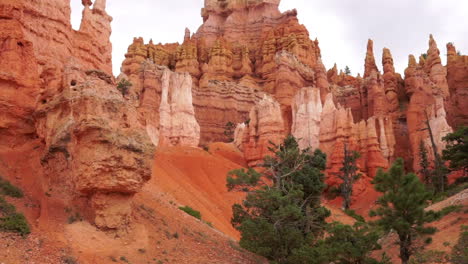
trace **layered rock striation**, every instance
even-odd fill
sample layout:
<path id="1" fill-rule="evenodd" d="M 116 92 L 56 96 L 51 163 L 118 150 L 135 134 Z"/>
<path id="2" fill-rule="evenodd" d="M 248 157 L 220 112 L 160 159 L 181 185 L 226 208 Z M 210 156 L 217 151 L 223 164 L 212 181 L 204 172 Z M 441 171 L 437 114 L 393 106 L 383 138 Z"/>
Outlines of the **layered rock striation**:
<path id="1" fill-rule="evenodd" d="M 122 69 L 142 91 L 149 76 L 158 75 L 140 67 L 152 63 L 166 67 L 176 72 L 188 72 L 193 80 L 192 93 L 196 119 L 200 126 L 200 143 L 228 140 L 224 133 L 228 122 L 239 124 L 235 132 L 234 143 L 245 152 L 250 164 L 257 164 L 267 153 L 258 138 L 263 128 L 276 134 L 283 130 L 283 135 L 292 134 L 299 138 L 301 147 L 321 148 L 330 156 L 328 170 L 337 172 L 345 143 L 361 153 L 361 171 L 373 176 L 379 167 L 385 168 L 397 157 L 403 157 L 412 169 L 417 169 L 419 140 L 428 141 L 428 135 L 423 126 L 426 114 L 435 135 L 436 148 L 440 151 L 444 147 L 441 138 L 451 130 L 449 124 L 463 124 L 464 72 L 464 57 L 456 54 L 454 47 L 449 46 L 449 65 L 446 70 L 442 65 L 436 43 L 431 35 L 427 55 L 418 64 L 412 59 L 403 79 L 401 75 L 395 72 L 391 50 L 383 49 L 382 62 L 383 72 L 378 69 L 375 59 L 373 40 L 368 40 L 364 63 L 365 69 L 363 76 L 355 77 L 338 70 L 336 66 L 327 72 L 322 62 L 318 40 L 311 40 L 306 28 L 298 22 L 296 9 L 282 13 L 278 10 L 280 0 L 241 1 L 206 1 L 202 11 L 203 24 L 193 35 L 186 29 L 183 44 L 145 44 L 142 39 L 135 39 L 128 51 Z M 281 119 L 277 117 L 263 124 L 256 115 L 252 125 L 252 113 L 258 113 L 260 105 L 266 108 L 265 97 L 278 103 Z M 282 128 L 271 129 L 271 123 L 282 124 Z"/>
<path id="2" fill-rule="evenodd" d="M 105 11 L 106 0 L 83 1 L 83 17 L 79 31 L 73 30 L 70 23 L 70 1 L 7 1 L 0 2 L 0 52 L 2 59 L 0 72 L 0 148 L 13 151 L 16 147 L 42 149 L 43 153 L 39 160 L 40 167 L 36 168 L 40 184 L 36 193 L 47 193 L 51 198 L 33 197 L 41 202 L 41 218 L 48 218 L 47 207 L 57 205 L 75 209 L 101 229 L 124 229 L 129 222 L 131 213 L 131 199 L 151 177 L 151 165 L 154 149 L 141 121 L 140 115 L 133 98 L 119 91 L 112 75 L 111 44 L 109 39 L 111 32 L 110 23 L 112 19 Z"/>

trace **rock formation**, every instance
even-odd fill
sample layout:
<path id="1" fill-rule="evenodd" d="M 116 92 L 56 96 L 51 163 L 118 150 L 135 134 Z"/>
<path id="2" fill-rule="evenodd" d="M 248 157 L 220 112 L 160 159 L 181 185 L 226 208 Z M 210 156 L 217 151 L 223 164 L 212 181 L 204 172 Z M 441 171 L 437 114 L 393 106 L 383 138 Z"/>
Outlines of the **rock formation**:
<path id="1" fill-rule="evenodd" d="M 198 147 L 200 136 L 200 128 L 196 120 L 192 100 L 192 79 L 189 73 L 174 73 L 167 69 L 163 72 L 162 81 L 162 90 L 161 101 L 159 110 L 160 118 L 159 145 L 164 146 L 185 146 Z"/>
<path id="2" fill-rule="evenodd" d="M 130 211 L 130 199 L 151 177 L 151 165 L 154 148 L 144 130 L 138 121 L 138 112 L 132 104 L 123 98 L 122 94 L 116 89 L 111 77 L 96 71 L 88 71 L 83 81 L 74 86 L 64 87 L 63 91 L 47 103 L 39 105 L 36 114 L 36 124 L 38 136 L 45 141 L 45 151 L 41 161 L 51 184 L 50 188 L 61 189 L 67 187 L 66 191 L 71 192 L 75 191 L 79 194 L 90 198 L 91 206 L 94 210 L 95 217 L 94 222 L 98 227 L 107 228 L 119 228 L 124 226 L 128 223 Z"/>
<path id="3" fill-rule="evenodd" d="M 460 54 L 452 43 L 448 43 L 447 46 L 447 78 L 450 96 L 450 100 L 447 105 L 448 113 L 448 120 L 450 125 L 455 128 L 468 124 L 468 114 L 466 110 L 468 107 L 468 56 Z"/>
<path id="4" fill-rule="evenodd" d="M 40 143 L 36 148 L 45 149 L 40 160 L 41 167 L 37 168 L 41 183 L 42 193 L 54 192 L 64 207 L 77 207 L 84 216 L 98 227 L 108 229 L 125 228 L 129 220 L 131 199 L 151 176 L 151 164 L 154 148 L 139 121 L 138 112 L 133 101 L 119 92 L 112 76 L 111 44 L 109 40 L 111 32 L 110 23 L 112 19 L 105 11 L 106 0 L 97 0 L 90 9 L 91 1 L 83 1 L 84 8 L 80 31 L 73 30 L 70 23 L 70 2 L 54 0 L 50 1 L 3 1 L 0 5 L 0 36 L 2 62 L 0 78 L 0 147 L 13 149 L 18 146 L 29 146 L 29 142 L 39 137 Z M 43 213 L 48 206 L 48 200 L 43 200 Z"/>
<path id="5" fill-rule="evenodd" d="M 382 57 L 383 71 L 384 72 L 383 76 L 385 92 L 389 106 L 389 111 L 394 112 L 398 111 L 399 105 L 399 94 L 401 89 L 400 85 L 402 81 L 401 76 L 395 72 L 392 55 L 389 49 L 384 48 Z"/>
<path id="6" fill-rule="evenodd" d="M 441 62 L 439 55 L 439 51 L 435 42 L 431 34 L 429 42 L 429 48 L 427 58 L 422 60 L 417 64 L 414 56 L 410 55 L 408 67 L 405 72 L 405 88 L 410 97 L 409 106 L 407 112 L 408 126 L 408 130 L 412 153 L 414 158 L 413 167 L 415 171 L 419 171 L 419 146 L 421 141 L 429 143 L 428 122 L 435 133 L 434 139 L 437 143 L 437 151 L 441 152 L 444 147 L 443 143 L 440 139 L 453 130 L 447 123 L 446 116 L 445 103 L 449 94 L 447 81 L 446 77 L 447 73 Z M 426 147 L 432 152 L 432 144 L 426 144 Z"/>
<path id="7" fill-rule="evenodd" d="M 301 149 L 310 148 L 313 150 L 317 149 L 319 146 L 320 123 L 321 119 L 322 106 L 320 94 L 320 90 L 318 88 L 310 87 L 305 87 L 298 92 L 294 99 L 292 107 L 292 135 L 298 139 L 299 146 Z"/>
<path id="8" fill-rule="evenodd" d="M 250 112 L 249 116 L 250 120 L 243 137 L 243 147 L 246 160 L 249 166 L 253 166 L 257 165 L 262 161 L 264 157 L 270 154 L 269 148 L 271 147 L 270 142 L 276 144 L 280 144 L 284 138 L 285 134 L 283 129 L 284 125 L 282 118 L 280 104 L 271 97 L 266 95 L 261 99 Z"/>
<path id="9" fill-rule="evenodd" d="M 368 42 L 367 46 L 367 50 L 365 60 L 365 69 L 364 76 L 362 77 L 366 78 L 371 76 L 372 72 L 379 72 L 375 60 L 373 46 L 373 40 L 369 39 Z"/>
<path id="10" fill-rule="evenodd" d="M 202 14 L 204 22 L 197 32 L 191 36 L 186 30 L 183 44 L 145 44 L 141 38 L 136 38 L 130 46 L 121 71 L 130 78 L 137 91 L 141 91 L 146 77 L 140 74 L 140 67 L 148 60 L 158 65 L 165 66 L 177 72 L 189 72 L 193 79 L 193 100 L 196 118 L 200 126 L 202 143 L 226 140 L 223 134 L 226 122 L 241 123 L 247 120 L 251 108 L 267 93 L 274 95 L 276 100 L 280 103 L 286 131 L 290 132 L 292 121 L 291 105 L 296 92 L 307 86 L 314 86 L 320 88 L 323 97 L 330 91 L 324 67 L 320 59 L 320 51 L 317 40 L 310 40 L 306 28 L 298 23 L 296 10 L 282 13 L 278 10 L 279 1 L 206 1 Z"/>

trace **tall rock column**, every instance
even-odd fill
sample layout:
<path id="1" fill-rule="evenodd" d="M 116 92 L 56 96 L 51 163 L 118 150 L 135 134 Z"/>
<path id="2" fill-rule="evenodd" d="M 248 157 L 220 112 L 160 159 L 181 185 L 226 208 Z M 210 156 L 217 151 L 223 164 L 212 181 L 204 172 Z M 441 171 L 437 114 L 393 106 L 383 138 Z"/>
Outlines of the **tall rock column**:
<path id="1" fill-rule="evenodd" d="M 460 54 L 452 43 L 448 43 L 447 46 L 447 79 L 449 87 L 450 97 L 450 101 L 447 107 L 449 116 L 448 120 L 450 125 L 455 129 L 462 125 L 468 124 L 468 107 L 468 56 Z"/>
<path id="2" fill-rule="evenodd" d="M 392 113 L 398 111 L 399 105 L 398 97 L 399 75 L 395 73 L 395 70 L 392 55 L 389 49 L 385 48 L 384 47 L 383 52 L 382 61 L 384 74 L 383 75 L 384 84 L 385 92 L 386 97 L 389 104 L 389 109 Z"/>
<path id="3" fill-rule="evenodd" d="M 285 135 L 284 130 L 284 125 L 282 117 L 280 104 L 271 97 L 266 94 L 252 109 L 249 116 L 250 117 L 250 121 L 244 133 L 243 147 L 246 161 L 247 161 L 249 166 L 253 166 L 258 165 L 262 161 L 264 157 L 271 154 L 269 150 L 270 145 L 270 141 L 276 144 L 280 144 L 284 138 Z"/>
<path id="4" fill-rule="evenodd" d="M 319 139 L 322 108 L 320 93 L 320 89 L 313 87 L 306 87 L 299 90 L 294 99 L 292 105 L 292 134 L 298 141 L 300 149 L 310 148 L 313 150 L 318 148 L 320 143 Z"/>
<path id="5" fill-rule="evenodd" d="M 200 127 L 195 118 L 195 113 L 192 101 L 192 79 L 189 73 L 176 73 L 172 72 L 168 69 L 163 71 L 162 79 L 162 87 L 161 102 L 159 110 L 160 112 L 160 123 L 159 146 L 190 146 L 194 147 L 198 146 L 200 138 Z"/>
<path id="6" fill-rule="evenodd" d="M 111 77 L 98 71 L 88 71 L 81 82 L 63 88 L 63 92 L 59 94 L 52 100 L 39 106 L 36 112 L 36 129 L 39 136 L 45 143 L 45 150 L 41 159 L 41 163 L 46 174 L 50 190 L 53 190 L 64 199 L 62 203 L 78 206 L 77 202 L 84 198 L 85 205 L 81 204 L 81 211 L 83 215 L 91 217 L 97 226 L 104 229 L 116 229 L 125 228 L 130 221 L 131 207 L 131 199 L 151 177 L 151 165 L 153 161 L 154 146 L 147 135 L 144 128 L 138 121 L 138 113 L 134 103 L 123 97 L 116 87 Z"/>
<path id="7" fill-rule="evenodd" d="M 447 73 L 444 67 L 442 66 L 438 48 L 431 34 L 429 41 L 428 55 L 426 60 L 421 60 L 420 65 L 416 64 L 415 56 L 410 56 L 409 65 L 405 72 L 405 83 L 407 92 L 410 96 L 410 101 L 407 113 L 408 126 L 411 148 L 414 157 L 413 168 L 416 172 L 420 169 L 419 160 L 419 146 L 421 141 L 426 142 L 426 146 L 429 150 L 429 154 L 433 153 L 432 144 L 427 144 L 430 140 L 428 131 L 427 122 L 428 120 L 434 135 L 437 149 L 440 153 L 444 147 L 443 142 L 438 139 L 444 136 L 453 129 L 448 125 L 446 118 L 445 102 L 448 98 L 448 86 L 446 77 Z"/>

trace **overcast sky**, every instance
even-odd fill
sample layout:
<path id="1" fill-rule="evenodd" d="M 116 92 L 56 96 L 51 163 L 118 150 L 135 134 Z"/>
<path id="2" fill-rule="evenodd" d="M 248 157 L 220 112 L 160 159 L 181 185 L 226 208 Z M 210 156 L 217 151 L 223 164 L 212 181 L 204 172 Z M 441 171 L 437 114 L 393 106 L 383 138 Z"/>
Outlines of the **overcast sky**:
<path id="1" fill-rule="evenodd" d="M 418 55 L 427 51 L 429 34 L 432 33 L 439 46 L 444 62 L 446 52 L 445 43 L 454 42 L 457 48 L 464 54 L 468 54 L 468 0 L 303 0 L 282 0 L 280 7 L 281 11 L 297 8 L 300 23 L 305 24 L 312 39 L 318 38 L 322 52 L 322 57 L 326 67 L 331 68 L 335 62 L 342 69 L 348 64 L 354 74 L 363 72 L 367 38 L 373 38 L 377 64 L 381 70 L 381 54 L 384 46 L 392 51 L 398 73 L 403 73 L 407 63 L 408 54 Z M 146 43 L 151 37 L 155 43 L 182 42 L 186 26 L 194 33 L 202 23 L 200 13 L 204 0 L 108 0 L 107 12 L 113 17 L 112 32 L 114 74 L 119 75 L 120 66 L 128 46 L 136 36 L 144 37 Z M 82 8 L 81 0 L 72 0 L 72 23 L 74 28 L 79 28 Z"/>

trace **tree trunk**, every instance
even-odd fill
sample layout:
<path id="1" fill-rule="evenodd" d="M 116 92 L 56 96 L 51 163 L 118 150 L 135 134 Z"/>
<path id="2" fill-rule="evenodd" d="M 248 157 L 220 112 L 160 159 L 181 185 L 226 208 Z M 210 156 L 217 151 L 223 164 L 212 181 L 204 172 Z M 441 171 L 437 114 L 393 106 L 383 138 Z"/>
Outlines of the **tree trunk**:
<path id="1" fill-rule="evenodd" d="M 400 236 L 400 258 L 402 262 L 402 264 L 406 264 L 408 263 L 411 256 L 411 238 L 408 236 Z"/>

